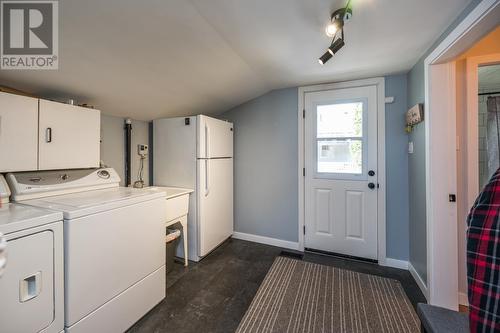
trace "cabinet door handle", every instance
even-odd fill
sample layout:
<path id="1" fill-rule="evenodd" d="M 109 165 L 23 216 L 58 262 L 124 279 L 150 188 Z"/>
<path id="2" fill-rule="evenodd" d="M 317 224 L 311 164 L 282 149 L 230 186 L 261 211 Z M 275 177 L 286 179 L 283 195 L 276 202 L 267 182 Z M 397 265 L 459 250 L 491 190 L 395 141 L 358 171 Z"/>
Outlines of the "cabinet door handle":
<path id="1" fill-rule="evenodd" d="M 51 143 L 52 141 L 52 128 L 48 127 L 46 130 L 46 141 L 47 143 Z"/>

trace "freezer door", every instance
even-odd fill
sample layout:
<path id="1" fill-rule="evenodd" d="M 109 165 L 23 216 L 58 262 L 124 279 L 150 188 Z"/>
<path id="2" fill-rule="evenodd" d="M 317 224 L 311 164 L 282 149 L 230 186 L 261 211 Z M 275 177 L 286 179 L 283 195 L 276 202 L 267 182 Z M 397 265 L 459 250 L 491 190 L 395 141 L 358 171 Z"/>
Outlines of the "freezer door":
<path id="1" fill-rule="evenodd" d="M 218 158 L 233 157 L 233 125 L 232 123 L 201 115 L 197 118 L 198 128 L 198 158 Z"/>
<path id="2" fill-rule="evenodd" d="M 153 149 L 154 155 L 153 164 L 153 180 L 155 185 L 159 185 L 192 188 L 196 185 L 196 159 L 197 155 L 196 146 L 197 145 L 196 136 L 197 129 L 196 122 L 196 117 L 176 117 L 178 118 L 160 119 L 153 121 Z"/>
<path id="3" fill-rule="evenodd" d="M 233 161 L 230 157 L 225 159 L 214 159 L 198 160 L 198 205 L 199 241 L 198 254 L 201 258 L 206 255 L 221 243 L 232 235 L 233 231 Z"/>

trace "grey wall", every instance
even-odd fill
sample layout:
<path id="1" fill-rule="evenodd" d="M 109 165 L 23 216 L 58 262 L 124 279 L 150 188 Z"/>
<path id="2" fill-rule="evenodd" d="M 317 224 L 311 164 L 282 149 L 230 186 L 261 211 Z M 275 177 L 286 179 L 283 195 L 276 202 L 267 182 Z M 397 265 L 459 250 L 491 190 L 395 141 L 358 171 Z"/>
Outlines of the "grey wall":
<path id="1" fill-rule="evenodd" d="M 106 165 L 115 169 L 118 173 L 121 179 L 120 185 L 124 187 L 125 175 L 125 152 L 124 129 L 124 118 L 111 116 L 103 114 L 101 116 L 101 161 Z M 139 156 L 137 153 L 137 144 L 148 144 L 149 138 L 149 124 L 146 122 L 132 120 L 132 165 L 131 169 L 132 183 L 138 179 L 137 176 L 139 169 Z M 149 186 L 149 163 L 147 158 L 144 162 L 144 176 L 145 184 Z"/>
<path id="2" fill-rule="evenodd" d="M 410 262 L 425 283 L 427 281 L 426 238 L 426 215 L 425 161 L 425 140 L 424 125 L 423 123 L 416 127 L 410 136 L 410 140 L 414 141 L 415 153 L 409 159 L 409 175 L 410 197 L 411 206 L 410 211 Z M 480 0 L 472 0 L 470 4 L 464 10 L 437 39 L 434 43 L 413 67 L 408 75 L 408 108 L 416 104 L 425 102 L 424 87 L 424 60 L 435 48 L 470 12 L 474 8 L 482 1 Z"/>
<path id="3" fill-rule="evenodd" d="M 234 168 L 234 182 L 235 186 L 234 199 L 235 231 L 297 242 L 298 238 L 298 151 L 297 147 L 298 139 L 298 121 L 297 117 L 298 103 L 298 92 L 296 88 L 273 91 L 224 113 L 220 118 L 227 119 L 234 122 L 234 143 L 235 147 Z"/>
<path id="4" fill-rule="evenodd" d="M 224 113 L 220 117 L 234 122 L 235 132 L 235 231 L 297 242 L 298 238 L 298 121 L 297 117 L 298 105 L 298 88 L 292 88 L 273 91 Z M 404 131 L 404 114 L 406 110 L 406 75 L 386 77 L 386 96 L 395 96 L 395 103 L 386 105 L 387 199 L 387 257 L 404 260 L 408 260 L 408 179 L 407 136 Z"/>
<path id="5" fill-rule="evenodd" d="M 409 215 L 408 152 L 408 136 L 404 130 L 405 118 L 405 114 L 407 110 L 407 75 L 386 76 L 385 85 L 386 96 L 391 96 L 395 97 L 394 103 L 386 104 L 386 172 L 387 176 L 386 193 L 387 200 L 386 207 L 386 230 L 387 246 L 386 251 L 388 257 L 403 260 L 408 260 L 409 256 Z"/>
<path id="6" fill-rule="evenodd" d="M 416 271 L 424 281 L 427 281 L 426 234 L 426 212 L 425 157 L 425 123 L 420 123 L 414 127 L 409 139 L 414 144 L 414 153 L 409 155 L 408 163 L 409 183 L 410 218 L 409 233 L 410 237 L 409 244 L 409 260 Z M 418 103 L 424 103 L 424 64 L 422 59 L 408 74 L 408 109 Z"/>

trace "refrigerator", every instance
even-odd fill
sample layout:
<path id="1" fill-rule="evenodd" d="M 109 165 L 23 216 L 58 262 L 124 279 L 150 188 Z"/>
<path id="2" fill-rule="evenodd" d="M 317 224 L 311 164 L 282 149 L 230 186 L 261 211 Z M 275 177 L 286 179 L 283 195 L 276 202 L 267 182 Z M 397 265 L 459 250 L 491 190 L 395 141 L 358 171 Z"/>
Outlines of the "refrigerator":
<path id="1" fill-rule="evenodd" d="M 168 186 L 190 188 L 196 190 L 191 195 L 190 199 L 188 219 L 188 258 L 193 261 L 199 261 L 233 234 L 233 124 L 229 122 L 202 115 L 196 116 L 159 119 L 153 121 L 153 184 L 159 186 Z M 183 250 L 179 245 L 176 255 L 184 258 Z"/>

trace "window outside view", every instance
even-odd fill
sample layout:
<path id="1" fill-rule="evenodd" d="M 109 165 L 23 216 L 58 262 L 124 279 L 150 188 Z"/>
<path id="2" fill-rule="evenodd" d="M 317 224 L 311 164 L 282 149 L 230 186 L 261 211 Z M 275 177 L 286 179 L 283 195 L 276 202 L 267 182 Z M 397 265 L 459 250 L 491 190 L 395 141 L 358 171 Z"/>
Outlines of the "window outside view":
<path id="1" fill-rule="evenodd" d="M 349 103 L 323 105 L 317 106 L 317 173 L 325 173 L 362 174 L 363 123 L 363 102 L 351 102 Z"/>

